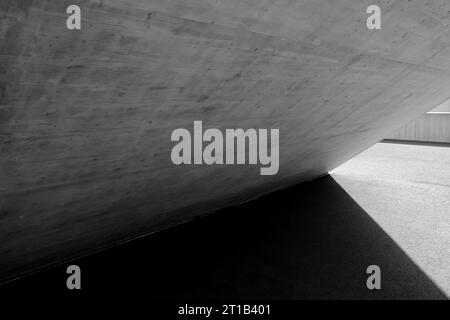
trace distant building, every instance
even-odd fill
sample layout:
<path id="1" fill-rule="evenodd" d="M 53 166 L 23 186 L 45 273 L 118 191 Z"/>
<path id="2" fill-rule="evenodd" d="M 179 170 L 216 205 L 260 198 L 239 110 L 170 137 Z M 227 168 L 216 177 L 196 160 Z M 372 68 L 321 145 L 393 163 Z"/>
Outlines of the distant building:
<path id="1" fill-rule="evenodd" d="M 443 142 L 450 143 L 450 99 L 440 105 L 410 122 L 404 125 L 387 137 L 387 139 L 432 142 Z"/>

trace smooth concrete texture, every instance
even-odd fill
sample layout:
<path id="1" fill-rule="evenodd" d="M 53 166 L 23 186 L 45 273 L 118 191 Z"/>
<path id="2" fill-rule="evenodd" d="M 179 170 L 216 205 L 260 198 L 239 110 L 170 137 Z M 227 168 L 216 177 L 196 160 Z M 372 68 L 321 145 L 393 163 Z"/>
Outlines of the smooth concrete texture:
<path id="1" fill-rule="evenodd" d="M 374 1 L 348 0 L 220 0 L 141 0 L 75 1 L 82 9 L 82 30 L 66 30 L 66 8 L 73 0 L 8 0 L 0 3 L 0 279 L 8 278 L 27 270 L 187 219 L 198 214 L 319 176 L 334 168 L 384 137 L 402 124 L 449 98 L 450 76 L 450 2 L 440 0 L 378 1 L 382 11 L 382 30 L 368 30 L 366 8 Z M 276 128 L 280 130 L 280 173 L 274 177 L 260 176 L 257 166 L 174 166 L 170 160 L 170 133 L 177 128 L 192 128 L 193 120 L 202 120 L 205 128 Z"/>
<path id="2" fill-rule="evenodd" d="M 238 299 L 446 299 L 450 294 L 450 206 L 448 169 L 450 158 L 450 147 L 444 147 L 391 144 L 377 144 L 328 176 L 284 190 L 245 204 L 223 210 L 187 223 L 72 262 L 80 266 L 82 274 L 82 295 L 93 296 L 101 295 L 164 299 L 178 298 L 182 301 L 213 298 Z M 23 296 L 27 294 L 53 295 L 68 294 L 72 300 L 74 293 L 65 289 L 66 264 L 0 287 L 0 291 Z M 366 287 L 367 267 L 374 264 L 381 267 L 381 291 L 369 291 Z"/>
<path id="3" fill-rule="evenodd" d="M 427 112 L 430 113 L 437 113 L 446 112 L 450 112 L 450 100 L 448 100 L 443 103 L 429 111 Z"/>

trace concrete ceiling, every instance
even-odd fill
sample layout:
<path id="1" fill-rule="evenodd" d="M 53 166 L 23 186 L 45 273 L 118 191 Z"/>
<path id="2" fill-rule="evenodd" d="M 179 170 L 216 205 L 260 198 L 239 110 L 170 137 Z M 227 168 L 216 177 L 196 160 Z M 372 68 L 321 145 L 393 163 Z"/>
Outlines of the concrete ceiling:
<path id="1" fill-rule="evenodd" d="M 325 174 L 376 142 L 397 127 L 449 98 L 450 76 L 450 2 L 442 0 L 377 1 L 382 11 L 382 30 L 366 29 L 366 8 L 372 1 L 350 0 L 110 0 L 106 1 L 12 0 L 0 2 L 0 277 L 5 279 L 42 265 L 166 226 L 235 202 Z M 258 166 L 174 166 L 170 160 L 171 132 L 177 128 L 191 129 L 194 120 L 202 120 L 205 128 L 276 128 L 280 130 L 280 172 L 274 176 L 260 176 Z M 76 3 L 82 9 L 82 30 L 66 29 L 66 6 Z"/>

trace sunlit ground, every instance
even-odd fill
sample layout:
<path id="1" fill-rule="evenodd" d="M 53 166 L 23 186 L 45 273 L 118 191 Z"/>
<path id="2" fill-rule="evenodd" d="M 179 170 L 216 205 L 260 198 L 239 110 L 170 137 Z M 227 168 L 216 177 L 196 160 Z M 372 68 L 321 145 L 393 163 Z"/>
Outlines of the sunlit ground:
<path id="1" fill-rule="evenodd" d="M 390 143 L 379 143 L 331 172 L 332 176 L 340 185 L 424 272 L 446 295 L 450 297 L 450 145 L 432 146 Z"/>

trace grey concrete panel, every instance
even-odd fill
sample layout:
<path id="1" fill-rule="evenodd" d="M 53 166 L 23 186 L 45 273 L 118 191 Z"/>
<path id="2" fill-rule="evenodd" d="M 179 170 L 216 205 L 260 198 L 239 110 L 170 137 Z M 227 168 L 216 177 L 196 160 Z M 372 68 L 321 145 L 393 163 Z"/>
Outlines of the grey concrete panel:
<path id="1" fill-rule="evenodd" d="M 196 215 L 324 174 L 381 139 L 403 123 L 449 98 L 450 70 L 449 3 L 445 1 L 379 1 L 382 12 L 382 30 L 367 30 L 365 22 L 370 1 L 350 0 L 331 1 L 323 0 L 233 0 L 221 1 L 199 0 L 148 1 L 140 0 L 76 1 L 82 10 L 82 30 L 66 30 L 66 8 L 73 1 L 41 0 L 13 0 L 0 2 L 0 278 L 5 278 L 41 265 L 184 220 Z M 278 128 L 280 132 L 280 172 L 274 176 L 260 176 L 256 166 L 174 166 L 170 160 L 170 133 L 177 128 L 192 128 L 193 120 L 202 120 L 205 128 Z"/>

